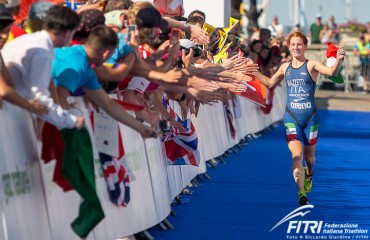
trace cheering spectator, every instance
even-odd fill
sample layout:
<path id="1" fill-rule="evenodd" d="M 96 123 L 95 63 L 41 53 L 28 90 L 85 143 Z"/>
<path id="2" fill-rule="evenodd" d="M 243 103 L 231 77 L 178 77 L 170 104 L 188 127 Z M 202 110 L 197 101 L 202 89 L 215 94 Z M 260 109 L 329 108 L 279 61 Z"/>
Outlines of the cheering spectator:
<path id="1" fill-rule="evenodd" d="M 48 114 L 41 116 L 41 118 L 60 128 L 81 128 L 84 124 L 83 118 L 69 114 L 58 105 L 54 104 L 52 98 L 49 97 L 50 93 L 54 99 L 57 99 L 53 83 L 50 81 L 52 61 L 54 57 L 54 48 L 62 47 L 70 43 L 75 29 L 79 22 L 79 18 L 76 12 L 66 7 L 55 5 L 49 9 L 43 25 L 43 30 L 35 33 L 23 35 L 6 44 L 2 52 L 5 64 L 7 67 L 11 76 L 15 83 L 15 89 L 19 94 L 28 100 L 38 97 L 38 100 L 47 103 L 49 111 Z"/>
<path id="2" fill-rule="evenodd" d="M 118 38 L 115 32 L 106 26 L 101 25 L 95 27 L 91 32 L 85 44 L 57 49 L 55 52 L 55 60 L 53 63 L 52 77 L 57 87 L 57 91 L 59 95 L 62 106 L 67 109 L 72 106 L 67 100 L 68 96 L 73 95 L 82 95 L 86 94 L 89 99 L 118 121 L 138 131 L 144 138 L 157 136 L 155 130 L 142 124 L 125 111 L 118 103 L 108 97 L 108 96 L 101 87 L 91 66 L 92 64 L 99 66 L 105 62 L 113 53 L 118 43 Z"/>
<path id="3" fill-rule="evenodd" d="M 13 85 L 14 85 L 12 80 L 3 61 L 1 54 L 0 57 L 0 110 L 2 105 L 1 103 L 2 99 L 3 99 L 25 109 L 36 114 L 43 114 L 47 113 L 47 109 L 45 105 L 40 105 L 37 100 L 33 99 L 29 101 L 22 97 L 14 90 Z M 0 6 L 0 50 L 3 46 L 8 37 L 9 31 L 13 23 L 13 18 L 9 12 L 2 3 Z"/>

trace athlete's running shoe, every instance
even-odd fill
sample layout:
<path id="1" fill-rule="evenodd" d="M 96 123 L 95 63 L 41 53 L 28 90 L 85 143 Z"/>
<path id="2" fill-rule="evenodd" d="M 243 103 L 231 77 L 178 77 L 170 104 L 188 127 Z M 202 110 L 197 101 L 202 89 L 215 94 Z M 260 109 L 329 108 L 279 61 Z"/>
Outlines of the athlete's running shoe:
<path id="1" fill-rule="evenodd" d="M 299 204 L 300 206 L 307 205 L 309 204 L 308 199 L 307 195 L 306 197 L 306 192 L 303 190 L 299 190 L 298 193 L 299 200 Z"/>
<path id="2" fill-rule="evenodd" d="M 307 174 L 306 170 L 307 170 L 305 166 L 304 171 L 305 175 L 304 182 L 304 191 L 305 189 L 306 193 L 310 193 L 312 189 L 312 174 L 310 175 Z"/>

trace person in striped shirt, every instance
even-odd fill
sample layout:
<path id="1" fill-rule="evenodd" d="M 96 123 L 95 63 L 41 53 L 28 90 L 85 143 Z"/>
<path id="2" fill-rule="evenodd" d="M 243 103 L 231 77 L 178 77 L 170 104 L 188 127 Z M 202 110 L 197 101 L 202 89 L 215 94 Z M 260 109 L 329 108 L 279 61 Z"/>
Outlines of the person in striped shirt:
<path id="1" fill-rule="evenodd" d="M 334 66 L 328 67 L 318 61 L 310 61 L 304 56 L 308 41 L 306 36 L 300 32 L 294 32 L 288 37 L 289 49 L 293 58 L 292 61 L 282 64 L 276 73 L 270 79 L 259 72 L 253 73 L 267 88 L 272 88 L 279 84 L 284 78 L 287 86 L 287 101 L 286 110 L 284 114 L 284 121 L 289 149 L 292 155 L 292 166 L 293 176 L 298 189 L 299 205 L 308 205 L 308 200 L 307 193 L 311 191 L 312 185 L 312 177 L 314 172 L 315 156 L 315 151 L 318 137 L 319 125 L 319 118 L 316 112 L 316 108 L 314 96 L 316 86 L 316 82 L 320 73 L 331 76 L 337 76 L 340 66 L 340 62 L 344 59 L 345 51 L 342 47 L 337 50 L 337 57 Z M 306 168 L 303 167 L 303 159 L 305 162 Z"/>

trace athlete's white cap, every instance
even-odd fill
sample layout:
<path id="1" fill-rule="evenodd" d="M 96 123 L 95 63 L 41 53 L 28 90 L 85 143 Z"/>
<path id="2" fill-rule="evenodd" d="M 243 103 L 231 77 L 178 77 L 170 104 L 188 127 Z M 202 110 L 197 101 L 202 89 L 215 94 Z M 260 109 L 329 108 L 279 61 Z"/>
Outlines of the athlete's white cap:
<path id="1" fill-rule="evenodd" d="M 322 18 L 322 15 L 319 13 L 317 13 L 316 16 L 316 18 Z"/>

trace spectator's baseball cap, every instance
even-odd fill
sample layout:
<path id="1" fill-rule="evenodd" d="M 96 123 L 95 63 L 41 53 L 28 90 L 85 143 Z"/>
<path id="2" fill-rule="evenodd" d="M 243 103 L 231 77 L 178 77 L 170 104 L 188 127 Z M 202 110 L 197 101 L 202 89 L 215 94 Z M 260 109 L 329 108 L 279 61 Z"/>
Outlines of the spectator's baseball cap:
<path id="1" fill-rule="evenodd" d="M 14 21 L 14 20 L 9 11 L 5 6 L 5 5 L 1 3 L 0 6 L 0 19 L 1 25 L 7 24 L 5 25 L 7 25 L 12 22 Z"/>
<path id="2" fill-rule="evenodd" d="M 167 28 L 168 24 L 167 21 L 163 20 L 161 15 L 159 11 L 153 7 L 146 7 L 138 11 L 136 18 L 137 22 L 138 23 L 136 23 L 139 28 L 153 28 L 158 27 L 164 29 L 162 28 Z"/>
<path id="3" fill-rule="evenodd" d="M 28 18 L 32 20 L 34 19 L 38 19 L 43 21 L 46 18 L 47 12 L 48 11 L 50 7 L 54 5 L 54 3 L 50 2 L 35 2 L 31 4 L 28 15 Z"/>
<path id="4" fill-rule="evenodd" d="M 317 13 L 316 16 L 316 18 L 322 18 L 322 15 L 319 13 Z"/>
<path id="5" fill-rule="evenodd" d="M 95 9 L 88 9 L 79 13 L 80 18 L 81 20 L 79 25 L 76 30 L 76 34 L 79 36 L 87 37 L 93 28 L 99 25 L 104 25 L 105 23 L 105 17 L 103 13 L 99 10 Z"/>
<path id="6" fill-rule="evenodd" d="M 114 10 L 104 14 L 105 18 L 105 24 L 108 25 L 114 25 L 121 29 L 123 28 L 123 24 L 121 20 L 121 17 L 123 13 L 121 10 Z"/>

